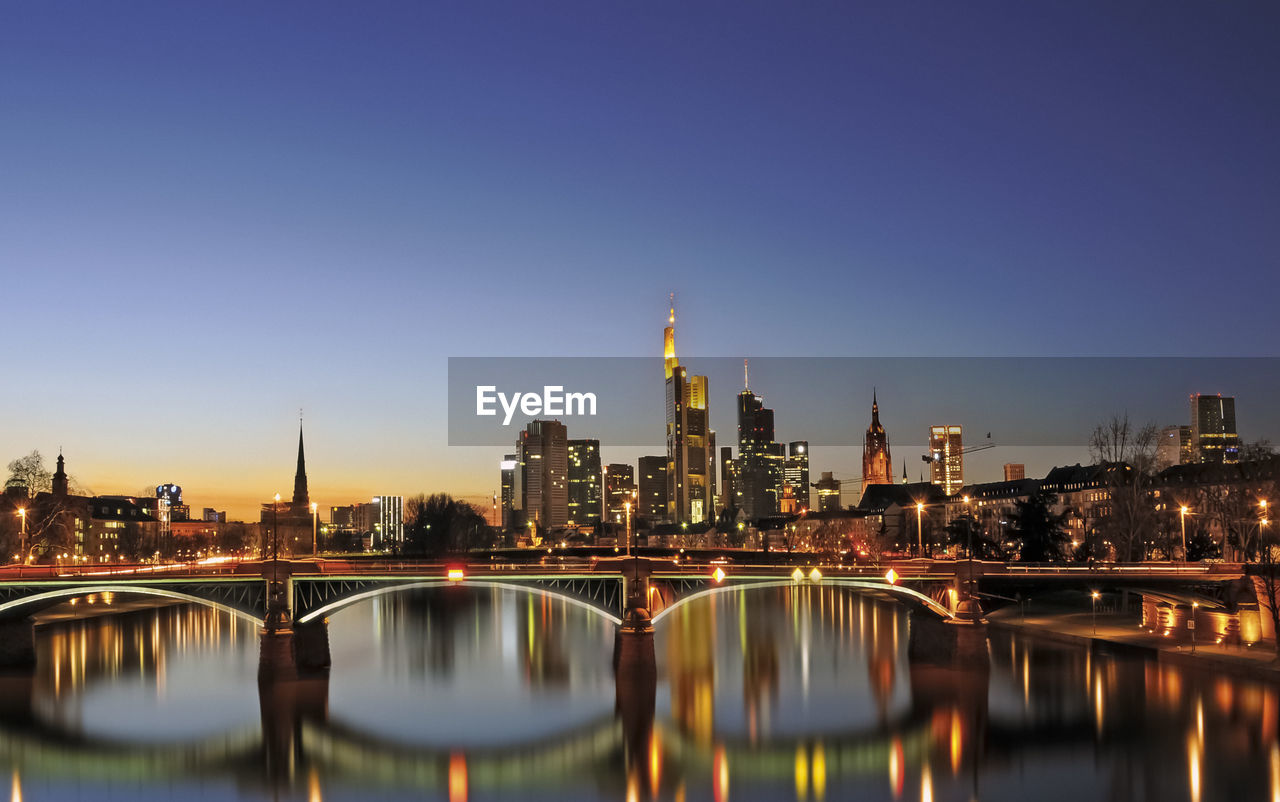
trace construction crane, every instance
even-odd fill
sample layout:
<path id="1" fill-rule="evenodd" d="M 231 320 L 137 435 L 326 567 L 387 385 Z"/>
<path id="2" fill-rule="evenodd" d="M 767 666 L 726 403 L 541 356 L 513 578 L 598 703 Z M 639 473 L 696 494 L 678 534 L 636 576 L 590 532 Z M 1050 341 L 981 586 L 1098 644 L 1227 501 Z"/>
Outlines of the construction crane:
<path id="1" fill-rule="evenodd" d="M 976 445 L 962 448 L 957 454 L 962 456 L 972 453 L 989 449 L 996 447 L 996 443 L 991 442 L 991 434 L 989 431 L 986 435 L 986 442 Z M 920 456 L 923 462 L 932 464 L 937 459 L 931 454 L 925 454 Z"/>

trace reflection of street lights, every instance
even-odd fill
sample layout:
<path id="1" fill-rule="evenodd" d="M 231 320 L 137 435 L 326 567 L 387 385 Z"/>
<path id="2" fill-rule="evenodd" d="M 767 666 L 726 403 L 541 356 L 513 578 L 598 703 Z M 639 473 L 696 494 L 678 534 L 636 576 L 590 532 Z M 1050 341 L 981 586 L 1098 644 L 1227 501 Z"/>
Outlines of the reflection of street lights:
<path id="1" fill-rule="evenodd" d="M 318 556 L 318 506 L 316 502 L 312 502 L 310 505 L 313 519 L 313 556 Z"/>
<path id="2" fill-rule="evenodd" d="M 1097 635 L 1096 622 L 1097 604 L 1100 594 L 1097 590 L 1091 591 L 1092 609 L 1092 621 L 1093 635 Z"/>
<path id="3" fill-rule="evenodd" d="M 925 505 L 921 502 L 917 502 L 916 506 L 917 516 L 918 544 L 918 556 L 924 556 L 922 525 L 922 513 Z"/>
<path id="4" fill-rule="evenodd" d="M 1186 505 L 1182 505 L 1180 509 L 1181 533 L 1182 537 L 1183 555 L 1182 553 L 1184 563 L 1188 561 L 1186 534 L 1185 521 L 1189 509 Z"/>

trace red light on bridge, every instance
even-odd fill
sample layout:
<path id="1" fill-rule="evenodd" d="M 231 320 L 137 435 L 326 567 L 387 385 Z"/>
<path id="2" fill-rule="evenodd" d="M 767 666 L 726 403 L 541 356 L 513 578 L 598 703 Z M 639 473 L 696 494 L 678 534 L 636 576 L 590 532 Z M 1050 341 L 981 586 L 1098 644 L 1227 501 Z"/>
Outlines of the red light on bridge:
<path id="1" fill-rule="evenodd" d="M 449 581 L 456 582 L 460 582 L 466 577 L 462 568 L 450 568 L 447 572 L 447 577 Z"/>

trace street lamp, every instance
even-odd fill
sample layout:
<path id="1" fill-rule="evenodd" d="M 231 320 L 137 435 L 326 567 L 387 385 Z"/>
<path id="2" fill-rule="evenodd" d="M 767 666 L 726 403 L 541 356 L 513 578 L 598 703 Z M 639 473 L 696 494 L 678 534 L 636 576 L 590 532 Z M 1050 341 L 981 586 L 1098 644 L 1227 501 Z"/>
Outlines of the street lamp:
<path id="1" fill-rule="evenodd" d="M 316 502 L 312 502 L 310 505 L 313 519 L 313 557 L 318 555 L 318 506 Z"/>
<path id="2" fill-rule="evenodd" d="M 625 519 L 625 531 L 624 536 L 626 539 L 628 557 L 631 553 L 631 501 L 624 501 Z"/>
<path id="3" fill-rule="evenodd" d="M 21 539 L 21 552 L 25 554 L 27 549 L 26 548 L 26 512 L 25 508 L 18 508 L 18 514 L 20 517 Z"/>
<path id="4" fill-rule="evenodd" d="M 922 522 L 922 513 L 925 505 L 921 502 L 917 502 L 916 506 L 917 516 L 918 546 L 918 555 L 924 557 L 923 545 Z"/>
<path id="5" fill-rule="evenodd" d="M 1187 563 L 1187 547 L 1185 521 L 1189 508 L 1185 505 L 1180 506 L 1180 513 L 1181 529 L 1183 552 L 1183 562 Z"/>
<path id="6" fill-rule="evenodd" d="M 1097 602 L 1100 596 L 1098 591 L 1095 590 L 1091 592 L 1092 608 L 1092 620 L 1093 636 L 1097 634 L 1096 624 Z"/>
<path id="7" fill-rule="evenodd" d="M 278 561 L 278 510 L 281 497 L 279 493 L 274 494 L 273 515 L 272 553 L 272 561 Z"/>

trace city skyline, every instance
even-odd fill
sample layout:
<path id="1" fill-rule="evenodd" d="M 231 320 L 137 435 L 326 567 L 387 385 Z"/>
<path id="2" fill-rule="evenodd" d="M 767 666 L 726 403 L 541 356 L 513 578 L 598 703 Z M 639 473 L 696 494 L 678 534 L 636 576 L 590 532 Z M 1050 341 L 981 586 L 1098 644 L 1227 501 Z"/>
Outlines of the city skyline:
<path id="1" fill-rule="evenodd" d="M 304 406 L 311 431 L 312 494 L 344 504 L 388 491 L 448 490 L 477 502 L 495 490 L 493 453 L 447 446 L 444 394 L 449 356 L 653 356 L 655 315 L 674 288 L 681 311 L 681 355 L 700 373 L 697 354 L 751 357 L 874 355 L 1271 355 L 1280 327 L 1270 309 L 1280 157 L 1272 146 L 1279 9 L 1174 6 L 1152 15 L 1106 7 L 1103 14 L 1066 4 L 1030 12 L 988 5 L 933 10 L 828 8 L 475 6 L 447 9 L 311 4 L 303 26 L 285 8 L 231 7 L 212 15 L 155 3 L 123 13 L 89 3 L 7 9 L 0 86 L 9 122 L 0 133 L 7 189 L 0 197 L 0 261 L 10 279 L 4 318 L 21 357 L 5 370 L 0 451 L 9 460 L 39 449 L 50 462 L 62 446 L 79 481 L 98 492 L 134 493 L 163 481 L 182 483 L 195 504 L 249 514 L 263 498 L 288 490 L 292 416 Z M 813 469 L 857 474 L 796 424 L 777 387 L 760 386 L 779 413 L 779 438 L 813 440 Z M 889 426 L 896 450 L 907 448 L 912 480 L 926 435 Z M 1191 386 L 1177 393 L 1220 391 L 1249 399 L 1240 388 Z M 855 398 L 845 414 L 862 427 L 866 400 Z M 711 425 L 726 437 L 731 419 L 716 406 Z M 630 462 L 650 449 L 613 453 L 605 459 Z M 1240 409 L 1245 434 L 1264 424 Z M 990 459 L 1001 462 L 1037 460 L 1007 451 Z M 710 377 L 715 405 L 730 385 Z"/>

